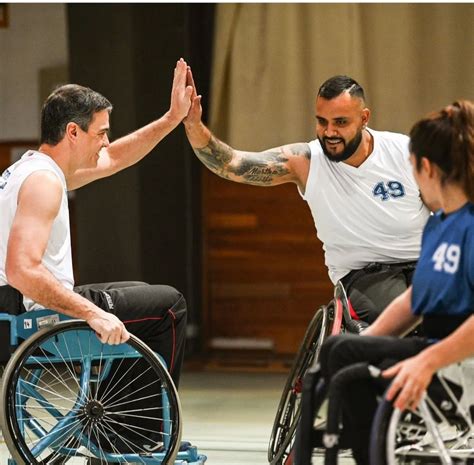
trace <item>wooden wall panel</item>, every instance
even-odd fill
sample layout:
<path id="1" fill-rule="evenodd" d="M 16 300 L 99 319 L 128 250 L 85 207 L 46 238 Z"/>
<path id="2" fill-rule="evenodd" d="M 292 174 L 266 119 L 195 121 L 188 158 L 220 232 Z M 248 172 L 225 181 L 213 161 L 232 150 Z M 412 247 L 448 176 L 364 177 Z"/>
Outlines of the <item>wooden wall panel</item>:
<path id="1" fill-rule="evenodd" d="M 20 156 L 29 149 L 36 149 L 38 145 L 37 141 L 31 141 L 19 140 L 17 141 L 6 141 L 0 142 L 0 174 L 9 166 L 12 164 L 12 156 Z"/>
<path id="2" fill-rule="evenodd" d="M 327 275 L 321 243 L 317 238 L 315 228 L 309 208 L 300 196 L 294 184 L 267 188 L 248 186 L 226 181 L 205 170 L 203 174 L 203 213 L 205 322 L 205 339 L 211 347 L 216 338 L 229 340 L 248 339 L 272 341 L 275 355 L 285 355 L 294 353 L 316 308 L 330 300 L 332 293 L 332 285 Z"/>

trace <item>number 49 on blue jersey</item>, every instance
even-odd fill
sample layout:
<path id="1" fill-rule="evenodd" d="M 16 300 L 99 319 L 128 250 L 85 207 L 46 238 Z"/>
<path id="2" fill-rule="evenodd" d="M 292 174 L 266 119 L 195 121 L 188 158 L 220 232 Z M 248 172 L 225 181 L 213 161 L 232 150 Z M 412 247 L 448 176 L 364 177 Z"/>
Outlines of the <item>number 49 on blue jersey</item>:
<path id="1" fill-rule="evenodd" d="M 438 271 L 442 271 L 446 272 L 450 274 L 454 274 L 458 270 L 461 253 L 460 245 L 454 244 L 449 244 L 445 242 L 438 246 L 432 257 L 432 261 L 434 262 L 434 270 Z"/>

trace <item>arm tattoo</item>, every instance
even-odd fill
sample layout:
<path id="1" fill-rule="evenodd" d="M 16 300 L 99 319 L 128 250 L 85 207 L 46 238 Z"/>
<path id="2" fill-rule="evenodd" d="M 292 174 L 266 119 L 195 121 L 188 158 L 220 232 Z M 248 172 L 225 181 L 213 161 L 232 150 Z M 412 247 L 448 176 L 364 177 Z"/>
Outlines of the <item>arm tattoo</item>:
<path id="1" fill-rule="evenodd" d="M 270 151 L 266 151 L 255 155 L 250 159 L 243 158 L 239 164 L 239 165 L 232 169 L 232 172 L 237 176 L 242 178 L 243 182 L 250 184 L 265 186 L 272 185 L 275 178 L 288 174 L 289 172 L 288 168 L 286 164 L 289 159 L 280 152 Z"/>
<path id="2" fill-rule="evenodd" d="M 309 144 L 305 143 L 296 143 L 298 144 L 293 144 L 289 147 L 292 154 L 296 156 L 302 156 L 309 160 L 311 159 L 311 150 Z"/>
<path id="3" fill-rule="evenodd" d="M 200 148 L 194 148 L 194 151 L 197 156 L 210 170 L 223 177 L 226 177 L 226 170 L 233 157 L 233 149 L 224 143 L 220 141 L 211 135 L 210 141 L 206 147 Z"/>
<path id="4" fill-rule="evenodd" d="M 295 144 L 282 148 L 269 150 L 262 152 L 248 152 L 236 151 L 212 135 L 207 146 L 199 149 L 194 147 L 194 151 L 200 160 L 213 172 L 224 178 L 248 184 L 263 186 L 268 186 L 274 184 L 277 179 L 290 174 L 290 170 L 288 166 L 288 156 L 300 156 L 310 159 L 310 150 L 308 144 Z"/>

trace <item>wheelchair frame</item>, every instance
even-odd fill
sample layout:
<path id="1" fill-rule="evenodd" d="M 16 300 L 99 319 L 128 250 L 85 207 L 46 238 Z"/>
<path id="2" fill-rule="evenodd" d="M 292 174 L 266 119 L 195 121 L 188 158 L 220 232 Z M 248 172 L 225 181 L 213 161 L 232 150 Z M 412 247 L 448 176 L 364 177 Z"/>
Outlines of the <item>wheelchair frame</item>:
<path id="1" fill-rule="evenodd" d="M 89 463 L 123 463 L 199 465 L 205 463 L 206 457 L 198 454 L 196 447 L 191 446 L 180 452 L 182 420 L 178 394 L 162 359 L 140 340 L 132 335 L 127 343 L 114 346 L 101 343 L 93 331 L 84 321 L 74 320 L 51 310 L 39 310 L 18 315 L 0 314 L 0 320 L 10 323 L 10 345 L 16 349 L 6 365 L 3 378 L 1 400 L 1 422 L 6 444 L 14 458 L 9 459 L 9 465 L 63 464 L 75 457 L 81 457 Z M 100 434 L 104 438 L 114 431 L 108 426 L 108 430 L 99 430 L 99 426 L 108 414 L 107 407 L 112 409 L 113 400 L 106 406 L 103 396 L 99 401 L 91 395 L 110 375 L 113 363 L 121 365 L 124 360 L 128 360 L 132 367 L 140 362 L 157 380 L 138 390 L 149 388 L 150 384 L 157 384 L 153 396 L 159 396 L 159 406 L 147 410 L 161 410 L 161 416 L 141 416 L 147 421 L 154 421 L 161 426 L 159 433 L 161 448 L 156 452 L 136 449 L 125 452 L 111 446 L 112 442 L 107 443 L 108 450 L 101 449 Z M 54 385 L 60 384 L 63 371 L 68 377 L 64 384 L 74 385 L 68 394 L 72 399 L 69 403 L 73 407 L 65 414 L 61 411 L 67 408 L 56 405 L 54 387 L 45 389 L 42 377 L 51 376 Z M 134 433 L 145 438 L 144 429 L 137 425 Z M 135 410 L 127 416 L 135 418 L 140 410 Z M 130 370 L 130 367 L 121 378 L 114 381 L 118 384 Z M 26 442 L 31 440 L 31 435 L 35 436 L 32 447 Z M 109 425 L 119 425 L 118 420 L 113 420 Z M 131 430 L 129 425 L 126 418 L 124 427 Z M 86 433 L 96 433 L 92 440 Z M 134 443 L 121 441 L 129 447 Z M 36 415 L 40 408 L 44 416 Z M 109 399 L 115 397 L 108 392 Z"/>
<path id="2" fill-rule="evenodd" d="M 474 463 L 474 429 L 473 425 L 474 407 L 474 396 L 472 390 L 474 379 L 474 359 L 470 358 L 459 363 L 451 365 L 437 372 L 434 382 L 438 383 L 438 392 L 432 392 L 432 388 L 425 394 L 419 406 L 414 412 L 408 410 L 402 411 L 393 408 L 392 402 L 382 399 L 375 415 L 371 434 L 370 461 L 372 465 L 391 465 L 412 463 L 416 461 L 423 463 L 433 463 L 433 459 L 439 457 L 439 463 L 446 465 Z M 455 393 L 455 386 L 460 387 L 461 392 Z"/>
<path id="3" fill-rule="evenodd" d="M 291 465 L 293 461 L 292 450 L 297 426 L 300 420 L 302 408 L 301 399 L 306 375 L 319 360 L 319 353 L 324 340 L 330 335 L 334 335 L 344 332 L 359 333 L 363 328 L 363 324 L 355 322 L 351 315 L 351 306 L 343 285 L 339 280 L 334 289 L 334 297 L 328 304 L 317 309 L 310 323 L 297 353 L 282 393 L 273 426 L 268 449 L 268 460 L 271 465 Z"/>
<path id="4" fill-rule="evenodd" d="M 415 412 L 407 410 L 402 412 L 393 408 L 393 404 L 382 397 L 372 424 L 370 450 L 370 465 L 430 465 L 439 464 L 446 465 L 474 463 L 474 431 L 472 418 L 474 414 L 474 397 L 472 391 L 472 383 L 474 379 L 474 362 L 470 360 L 453 365 L 439 371 L 434 379 L 437 384 L 437 390 L 432 382 L 419 407 Z M 356 363 L 341 370 L 335 375 L 329 388 L 320 377 L 317 366 L 306 375 L 311 382 L 306 384 L 302 404 L 304 409 L 301 420 L 302 427 L 298 429 L 295 446 L 297 465 L 311 465 L 313 450 L 319 446 L 324 449 L 324 465 L 337 465 L 339 451 L 350 447 L 346 437 L 340 432 L 340 408 L 343 396 L 348 387 L 346 383 L 358 378 L 376 378 L 380 376 L 380 370 L 365 363 Z M 326 424 L 322 423 L 323 429 L 316 429 L 313 425 L 326 399 L 328 399 L 328 411 Z M 468 365 L 467 376 L 462 369 Z M 457 377 L 453 375 L 453 371 L 458 371 Z"/>

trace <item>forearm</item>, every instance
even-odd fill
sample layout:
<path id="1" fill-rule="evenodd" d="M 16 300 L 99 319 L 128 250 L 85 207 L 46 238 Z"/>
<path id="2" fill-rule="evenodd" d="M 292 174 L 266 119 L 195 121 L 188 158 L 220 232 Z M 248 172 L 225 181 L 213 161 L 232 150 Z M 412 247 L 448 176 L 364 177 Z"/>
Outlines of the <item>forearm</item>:
<path id="1" fill-rule="evenodd" d="M 218 139 L 210 133 L 210 137 L 207 144 L 201 147 L 193 147 L 194 152 L 198 158 L 209 170 L 223 178 L 238 181 L 240 181 L 233 176 L 234 171 L 231 165 L 235 155 L 235 151 L 229 146 Z"/>
<path id="2" fill-rule="evenodd" d="M 423 395 L 436 372 L 442 368 L 465 359 L 474 355 L 474 340 L 472 336 L 474 329 L 474 318 L 472 314 L 461 326 L 447 337 L 436 343 L 429 346 L 416 355 L 408 358 L 397 363 L 384 371 L 383 376 L 388 379 L 394 378 L 386 394 L 387 401 L 394 400 L 394 407 L 403 410 L 407 408 L 416 409 Z"/>
<path id="3" fill-rule="evenodd" d="M 190 143 L 194 150 L 206 147 L 209 143 L 212 135 L 211 131 L 206 127 L 202 121 L 197 122 L 192 124 L 184 120 L 184 124 L 187 136 Z"/>
<path id="4" fill-rule="evenodd" d="M 106 149 L 108 153 L 115 172 L 119 171 L 138 162 L 146 155 L 165 137 L 180 124 L 181 120 L 175 117 L 171 112 L 167 112 L 162 117 L 143 127 L 115 141 Z"/>
<path id="5" fill-rule="evenodd" d="M 380 336 L 384 335 L 401 336 L 415 325 L 419 319 L 411 313 L 411 287 L 391 302 L 383 311 L 376 321 L 365 330 L 363 331 L 362 335 Z"/>
<path id="6" fill-rule="evenodd" d="M 231 179 L 230 164 L 234 156 L 234 150 L 226 144 L 215 137 L 207 127 L 200 121 L 194 124 L 185 123 L 186 134 L 195 154 L 202 163 L 210 170 L 214 173 L 226 179 Z"/>
<path id="7" fill-rule="evenodd" d="M 289 182 L 298 182 L 296 171 L 292 166 L 306 164 L 308 160 L 309 146 L 301 143 L 272 148 L 259 152 L 253 152 L 238 150 L 231 147 L 217 138 L 201 122 L 192 126 L 185 123 L 188 138 L 197 157 L 209 170 L 223 178 L 236 182 L 260 186 L 271 186 Z"/>
<path id="8" fill-rule="evenodd" d="M 28 268 L 24 271 L 11 272 L 6 275 L 9 283 L 24 295 L 43 306 L 75 318 L 82 319 L 88 321 L 102 311 L 94 304 L 73 291 L 65 288 L 42 264 Z"/>

